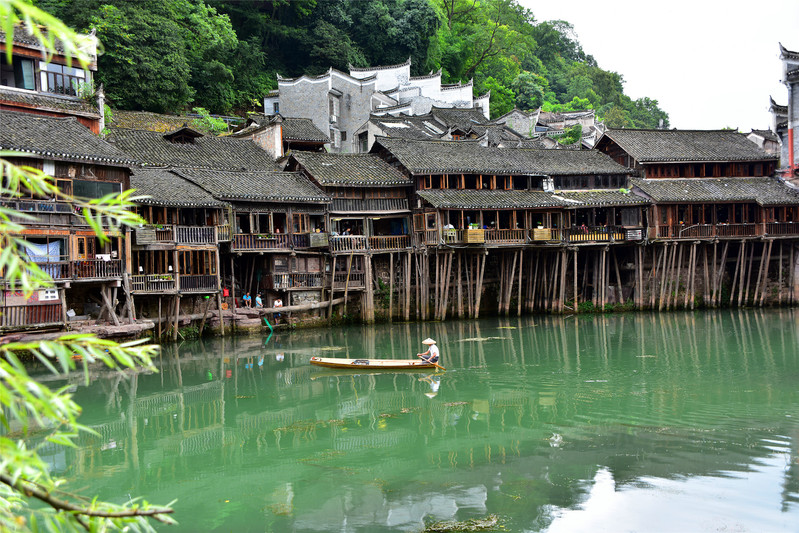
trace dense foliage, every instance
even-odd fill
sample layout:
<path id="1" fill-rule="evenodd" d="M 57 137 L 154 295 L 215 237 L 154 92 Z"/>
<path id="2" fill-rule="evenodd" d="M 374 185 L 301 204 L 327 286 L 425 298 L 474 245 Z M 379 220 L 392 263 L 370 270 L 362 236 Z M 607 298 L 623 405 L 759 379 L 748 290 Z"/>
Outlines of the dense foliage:
<path id="1" fill-rule="evenodd" d="M 83 32 L 95 27 L 106 52 L 100 59 L 98 79 L 105 84 L 107 93 L 117 107 L 158 111 L 180 111 L 199 104 L 214 113 L 229 113 L 258 107 L 264 93 L 276 87 L 276 75 L 319 74 L 332 67 L 346 72 L 349 66 L 369 66 L 402 63 L 410 57 L 414 76 L 441 69 L 445 84 L 473 79 L 476 95 L 490 90 L 492 115 L 497 117 L 516 107 L 525 110 L 566 111 L 592 108 L 611 127 L 668 127 L 668 115 L 650 97 L 633 100 L 624 94 L 622 75 L 601 69 L 592 56 L 585 53 L 568 21 L 540 22 L 516 0 L 372 0 L 365 2 L 346 0 L 137 0 L 37 0 L 39 4 Z"/>

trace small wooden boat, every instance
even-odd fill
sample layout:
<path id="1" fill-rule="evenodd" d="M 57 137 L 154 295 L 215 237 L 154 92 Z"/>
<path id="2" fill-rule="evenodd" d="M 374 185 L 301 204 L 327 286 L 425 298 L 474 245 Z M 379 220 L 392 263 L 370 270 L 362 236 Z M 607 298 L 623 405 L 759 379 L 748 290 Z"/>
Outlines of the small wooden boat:
<path id="1" fill-rule="evenodd" d="M 436 368 L 435 364 L 425 362 L 420 359 L 351 359 L 315 357 L 310 358 L 310 364 L 328 368 L 360 370 L 365 370 L 369 371 L 378 370 L 409 370 L 432 369 Z"/>

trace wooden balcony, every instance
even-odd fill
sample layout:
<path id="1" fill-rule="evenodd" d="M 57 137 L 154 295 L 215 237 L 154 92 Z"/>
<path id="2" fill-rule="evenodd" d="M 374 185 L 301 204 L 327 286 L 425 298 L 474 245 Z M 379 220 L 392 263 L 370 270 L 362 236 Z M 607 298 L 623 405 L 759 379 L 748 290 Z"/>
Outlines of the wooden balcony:
<path id="1" fill-rule="evenodd" d="M 229 242 L 232 240 L 233 234 L 230 224 L 223 224 L 217 226 L 217 238 L 219 242 Z"/>
<path id="2" fill-rule="evenodd" d="M 365 251 L 367 250 L 368 240 L 366 236 L 356 235 L 340 235 L 336 236 L 330 236 L 329 240 L 330 252 L 342 252 Z"/>
<path id="3" fill-rule="evenodd" d="M 791 222 L 767 222 L 765 225 L 765 234 L 771 236 L 792 236 L 799 235 L 799 223 Z"/>
<path id="4" fill-rule="evenodd" d="M 231 242 L 231 251 L 252 251 L 275 250 L 290 250 L 292 243 L 291 236 L 286 234 L 256 235 L 258 234 L 235 234 Z"/>
<path id="5" fill-rule="evenodd" d="M 213 245 L 217 244 L 217 226 L 175 226 L 174 230 L 175 240 L 178 245 Z"/>
<path id="6" fill-rule="evenodd" d="M 116 259 L 111 260 L 95 259 L 87 259 L 83 260 L 72 261 L 72 278 L 76 280 L 118 278 L 122 276 L 123 268 L 122 260 Z"/>
<path id="7" fill-rule="evenodd" d="M 624 228 L 612 226 L 580 226 L 578 227 L 569 228 L 564 231 L 565 239 L 569 243 L 592 242 L 623 242 L 625 239 L 625 232 Z"/>
<path id="8" fill-rule="evenodd" d="M 73 273 L 72 264 L 73 262 L 68 260 L 65 256 L 61 256 L 58 260 L 50 261 L 45 261 L 33 260 L 37 265 L 55 281 L 72 279 Z"/>
<path id="9" fill-rule="evenodd" d="M 171 274 L 142 274 L 131 276 L 131 290 L 135 293 L 174 293 L 176 289 L 175 277 Z"/>
<path id="10" fill-rule="evenodd" d="M 339 271 L 335 273 L 333 280 L 333 288 L 343 290 L 346 286 L 349 288 L 365 288 L 365 276 L 364 272 L 350 272 L 349 274 L 345 271 Z"/>
<path id="11" fill-rule="evenodd" d="M 752 237 L 760 234 L 759 228 L 762 226 L 756 223 L 745 223 L 741 224 L 706 224 L 684 225 L 666 225 L 657 226 L 656 231 L 657 238 L 664 239 L 709 239 L 717 237 L 724 238 Z M 774 223 L 778 226 L 773 229 L 778 230 L 783 229 L 779 225 L 784 223 Z M 799 233 L 799 226 L 796 231 Z"/>
<path id="12" fill-rule="evenodd" d="M 325 276 L 320 272 L 304 272 L 302 273 L 273 273 L 267 280 L 267 286 L 274 290 L 284 290 L 310 288 L 322 288 Z"/>
<path id="13" fill-rule="evenodd" d="M 175 242 L 174 226 L 170 225 L 154 225 L 150 224 L 134 229 L 134 240 L 135 244 L 140 246 L 156 244 L 171 244 Z"/>
<path id="14" fill-rule="evenodd" d="M 404 250 L 410 246 L 410 235 L 393 235 L 391 236 L 372 236 L 368 238 L 368 246 L 373 251 L 381 251 Z"/>
<path id="15" fill-rule="evenodd" d="M 52 303 L 44 303 L 25 305 L 0 306 L 0 329 L 7 330 L 22 329 L 32 327 L 61 326 L 64 324 L 62 312 L 62 306 L 60 300 Z"/>
<path id="16" fill-rule="evenodd" d="M 528 230 L 522 229 L 486 229 L 484 232 L 486 244 L 523 244 L 527 242 L 527 238 Z"/>
<path id="17" fill-rule="evenodd" d="M 178 283 L 180 292 L 184 293 L 188 292 L 201 293 L 215 292 L 219 290 L 219 276 L 212 274 L 190 275 L 180 274 Z"/>
<path id="18" fill-rule="evenodd" d="M 333 212 L 340 213 L 344 212 L 357 213 L 362 213 L 367 212 L 371 213 L 380 212 L 394 212 L 409 211 L 407 198 L 366 199 L 356 199 L 334 198 L 330 209 Z"/>

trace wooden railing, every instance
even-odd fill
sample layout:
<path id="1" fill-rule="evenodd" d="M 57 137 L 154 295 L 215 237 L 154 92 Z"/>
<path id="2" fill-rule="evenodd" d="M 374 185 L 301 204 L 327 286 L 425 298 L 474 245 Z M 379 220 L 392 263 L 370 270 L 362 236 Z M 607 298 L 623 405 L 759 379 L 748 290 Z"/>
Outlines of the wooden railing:
<path id="1" fill-rule="evenodd" d="M 4 306 L 0 307 L 0 328 L 8 329 L 19 328 L 30 326 L 59 325 L 64 324 L 63 319 L 61 301 L 45 304 L 18 305 Z"/>
<path id="2" fill-rule="evenodd" d="M 194 275 L 187 275 L 181 274 L 179 277 L 179 288 L 180 292 L 210 292 L 217 291 L 219 287 L 219 279 L 217 275 L 210 274 Z"/>
<path id="3" fill-rule="evenodd" d="M 348 273 L 345 271 L 339 271 L 334 274 L 333 285 L 335 289 L 344 289 L 345 285 L 351 288 L 363 288 L 365 285 L 365 274 L 362 272 L 350 272 L 348 277 Z"/>
<path id="4" fill-rule="evenodd" d="M 487 229 L 485 232 L 485 242 L 493 244 L 510 243 L 525 243 L 527 240 L 527 230 L 523 229 Z"/>
<path id="5" fill-rule="evenodd" d="M 274 290 L 284 290 L 296 288 L 315 287 L 323 287 L 323 274 L 319 272 L 308 272 L 306 273 L 275 273 L 271 275 L 271 279 L 267 280 L 267 285 Z"/>
<path id="6" fill-rule="evenodd" d="M 291 249 L 291 236 L 286 234 L 259 235 L 255 234 L 237 234 L 233 236 L 231 248 L 234 251 L 253 251 L 275 249 Z"/>
<path id="7" fill-rule="evenodd" d="M 791 222 L 767 222 L 765 231 L 767 235 L 775 235 L 779 236 L 784 235 L 795 235 L 799 234 L 799 223 Z"/>
<path id="8" fill-rule="evenodd" d="M 131 288 L 133 292 L 153 292 L 157 293 L 164 292 L 172 292 L 176 290 L 175 280 L 173 274 L 144 274 L 140 275 L 131 275 Z"/>
<path id="9" fill-rule="evenodd" d="M 217 228 L 214 226 L 175 226 L 175 240 L 177 244 L 217 244 L 217 239 L 216 232 Z"/>
<path id="10" fill-rule="evenodd" d="M 392 250 L 399 250 L 407 248 L 410 246 L 410 236 L 406 235 L 397 235 L 393 236 L 372 236 L 368 238 L 368 245 L 371 250 L 379 251 Z"/>
<path id="11" fill-rule="evenodd" d="M 565 234 L 568 242 L 616 242 L 625 240 L 625 236 L 624 229 L 613 226 L 578 226 L 566 230 Z"/>
<path id="12" fill-rule="evenodd" d="M 121 277 L 123 269 L 122 261 L 118 259 L 110 260 L 106 261 L 101 259 L 88 259 L 84 260 L 72 261 L 73 279 L 99 279 L 117 277 Z"/>
<path id="13" fill-rule="evenodd" d="M 337 236 L 330 236 L 329 243 L 331 253 L 332 252 L 365 251 L 366 251 L 368 242 L 366 236 L 339 235 Z"/>
<path id="14" fill-rule="evenodd" d="M 368 199 L 356 199 L 334 198 L 330 209 L 335 212 L 362 212 L 391 211 L 395 212 L 409 210 L 407 198 Z"/>
<path id="15" fill-rule="evenodd" d="M 741 224 L 706 224 L 684 225 L 666 225 L 657 227 L 657 237 L 667 239 L 688 239 L 722 237 L 740 237 L 755 236 L 759 234 L 758 231 L 759 224 L 755 223 L 743 223 Z M 781 229 L 781 228 L 775 226 L 774 230 Z M 795 231 L 799 234 L 799 226 Z M 766 230 L 768 233 L 768 224 Z"/>
<path id="16" fill-rule="evenodd" d="M 310 248 L 310 240 L 308 234 L 292 234 L 292 238 L 291 240 L 293 248 Z"/>
<path id="17" fill-rule="evenodd" d="M 60 256 L 60 258 L 56 260 L 52 260 L 42 261 L 34 259 L 34 262 L 46 273 L 54 280 L 68 279 L 72 279 L 72 262 L 66 259 L 66 256 Z"/>
<path id="18" fill-rule="evenodd" d="M 228 242 L 232 240 L 233 233 L 230 224 L 223 224 L 217 226 L 217 238 L 219 242 Z"/>

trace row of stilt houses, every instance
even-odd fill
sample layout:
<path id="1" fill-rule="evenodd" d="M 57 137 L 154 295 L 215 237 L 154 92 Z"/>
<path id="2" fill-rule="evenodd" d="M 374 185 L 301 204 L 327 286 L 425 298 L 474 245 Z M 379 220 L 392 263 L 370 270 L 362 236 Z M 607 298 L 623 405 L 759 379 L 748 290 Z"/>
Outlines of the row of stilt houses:
<path id="1" fill-rule="evenodd" d="M 531 312 L 580 312 L 615 307 L 664 310 L 680 308 L 793 304 L 799 232 L 799 193 L 775 177 L 778 161 L 735 131 L 609 130 L 591 150 L 554 150 L 487 147 L 476 141 L 419 141 L 379 136 L 369 154 L 329 154 L 319 142 L 275 157 L 250 138 L 212 137 L 185 126 L 169 133 L 115 129 L 103 140 L 73 119 L 1 111 L 0 148 L 22 152 L 16 160 L 52 173 L 59 186 L 77 196 L 94 198 L 133 187 L 141 196 L 136 209 L 148 224 L 110 234 L 110 241 L 101 243 L 69 204 L 48 198 L 8 196 L 3 205 L 37 216 L 35 221 L 20 219 L 30 258 L 52 274 L 57 286 L 28 297 L 8 286 L 0 303 L 3 330 L 76 328 L 100 322 L 126 331 L 145 322 L 160 336 L 176 337 L 189 318 L 202 328 L 274 325 L 355 316 L 367 322 L 383 319 L 424 320 Z M 242 298 L 248 292 L 254 305 L 260 293 L 262 309 L 247 309 Z"/>

